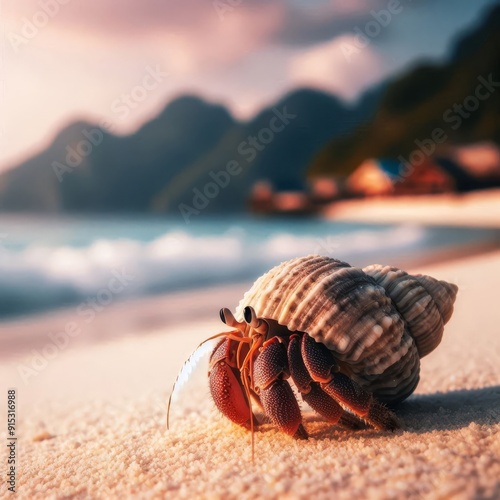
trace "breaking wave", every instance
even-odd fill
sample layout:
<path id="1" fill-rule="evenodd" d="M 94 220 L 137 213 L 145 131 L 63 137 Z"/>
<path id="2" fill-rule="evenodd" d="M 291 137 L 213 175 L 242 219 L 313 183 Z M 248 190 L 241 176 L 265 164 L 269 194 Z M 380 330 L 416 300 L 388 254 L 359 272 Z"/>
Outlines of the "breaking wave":
<path id="1" fill-rule="evenodd" d="M 400 226 L 356 230 L 324 237 L 301 235 L 278 231 L 261 237 L 237 227 L 217 236 L 199 235 L 180 230 L 172 230 L 149 241 L 122 238 L 93 240 L 84 246 L 28 244 L 21 248 L 2 248 L 0 254 L 0 315 L 4 317 L 76 304 L 90 298 L 106 301 L 112 296 L 120 299 L 223 283 L 254 279 L 267 269 L 289 258 L 315 253 L 331 256 L 355 264 L 379 261 L 387 262 L 387 256 L 391 253 L 420 246 L 426 238 L 426 229 L 418 226 Z"/>

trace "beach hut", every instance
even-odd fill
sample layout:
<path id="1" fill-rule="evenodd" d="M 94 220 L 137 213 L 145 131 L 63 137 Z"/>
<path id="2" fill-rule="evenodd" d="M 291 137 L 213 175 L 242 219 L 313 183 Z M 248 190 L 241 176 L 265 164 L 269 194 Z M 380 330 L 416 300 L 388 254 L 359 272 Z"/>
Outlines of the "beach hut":
<path id="1" fill-rule="evenodd" d="M 453 191 L 455 187 L 454 177 L 440 167 L 433 159 L 427 158 L 421 164 L 408 166 L 395 159 L 372 159 L 364 161 L 347 180 L 348 191 L 352 194 L 358 196 L 378 196 L 401 195 L 440 193 Z"/>
<path id="2" fill-rule="evenodd" d="M 459 146 L 455 146 L 451 152 L 451 158 L 464 169 L 467 173 L 476 178 L 500 178 L 500 150 L 497 145 L 488 141 Z"/>
<path id="3" fill-rule="evenodd" d="M 253 185 L 248 201 L 248 206 L 252 212 L 261 213 L 267 213 L 271 211 L 273 204 L 274 190 L 272 185 L 269 181 L 265 180 L 259 180 Z"/>
<path id="4" fill-rule="evenodd" d="M 271 183 L 264 180 L 260 180 L 255 183 L 252 189 L 248 202 L 249 209 L 254 213 L 267 214 L 287 214 L 296 215 L 310 213 L 313 209 L 310 199 L 307 193 L 300 191 L 275 191 Z"/>
<path id="5" fill-rule="evenodd" d="M 346 184 L 347 191 L 352 195 L 361 196 L 386 196 L 393 193 L 395 183 L 399 179 L 402 168 L 400 162 L 396 160 L 386 159 L 367 159 L 348 177 Z"/>
<path id="6" fill-rule="evenodd" d="M 413 166 L 412 168 L 407 170 L 406 174 L 400 177 L 394 185 L 394 194 L 399 195 L 428 194 L 439 193 L 443 193 L 455 191 L 456 185 L 454 177 L 444 169 L 432 158 L 426 158 L 421 164 Z"/>
<path id="7" fill-rule="evenodd" d="M 339 180 L 332 177 L 318 177 L 310 180 L 309 183 L 309 190 L 311 198 L 316 201 L 321 202 L 327 202 L 339 197 L 340 193 Z"/>

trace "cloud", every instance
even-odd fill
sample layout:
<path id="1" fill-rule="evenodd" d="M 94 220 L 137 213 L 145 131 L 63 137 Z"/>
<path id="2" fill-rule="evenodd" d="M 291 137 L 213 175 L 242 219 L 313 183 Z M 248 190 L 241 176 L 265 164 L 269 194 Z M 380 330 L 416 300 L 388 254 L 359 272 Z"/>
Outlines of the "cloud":
<path id="1" fill-rule="evenodd" d="M 384 7 L 387 0 L 304 0 L 188 0 L 184 1 L 176 0 L 108 0 L 44 0 L 25 0 L 21 3 L 14 0 L 4 0 L 6 15 L 31 17 L 40 7 L 42 3 L 59 5 L 59 10 L 53 20 L 54 24 L 67 27 L 128 37 L 134 35 L 181 26 L 188 31 L 201 28 L 206 23 L 210 24 L 214 19 L 220 23 L 231 23 L 241 12 L 249 16 L 249 23 L 257 16 L 265 23 L 265 14 L 269 12 L 270 7 L 281 14 L 275 25 L 276 33 L 288 34 L 283 39 L 292 41 L 292 28 L 309 32 L 314 25 L 328 24 L 343 28 L 346 21 L 351 28 L 351 21 L 368 16 L 371 10 Z M 301 37 L 302 33 L 297 33 L 297 38 Z"/>
<path id="2" fill-rule="evenodd" d="M 107 40 L 119 39 L 123 43 L 153 41 L 159 44 L 173 44 L 183 53 L 184 67 L 193 64 L 211 63 L 216 64 L 229 63 L 260 47 L 274 44 L 295 46 L 308 45 L 327 40 L 349 31 L 369 17 L 370 11 L 385 6 L 386 0 L 278 0 L 274 1 L 258 0 L 200 0 L 144 0 L 140 2 L 136 0 L 47 0 L 26 0 L 21 2 L 6 0 L 5 15 L 17 24 L 18 31 L 22 28 L 25 18 L 30 19 L 41 10 L 41 3 L 55 5 L 55 13 L 45 29 L 64 31 L 71 36 Z"/>
<path id="3" fill-rule="evenodd" d="M 87 58 L 98 58 L 112 47 L 118 47 L 122 52 L 129 51 L 133 60 L 140 52 L 161 61 L 175 77 L 200 77 L 223 70 L 260 51 L 281 48 L 295 50 L 321 45 L 338 37 L 354 33 L 355 27 L 363 27 L 372 17 L 372 12 L 387 9 L 389 0 L 233 0 L 72 0 L 5 0 L 4 14 L 10 27 L 19 33 L 26 19 L 32 20 L 43 4 L 56 5 L 56 11 L 42 31 L 53 34 L 50 44 L 63 52 L 68 45 L 73 53 L 84 52 Z M 409 0 L 400 0 L 402 4 Z"/>
<path id="4" fill-rule="evenodd" d="M 292 45 L 309 45 L 328 40 L 340 35 L 351 32 L 357 26 L 363 26 L 371 17 L 371 12 L 387 7 L 387 0 L 288 0 L 284 15 L 284 21 L 281 25 L 276 27 L 275 40 L 281 43 Z"/>
<path id="5" fill-rule="evenodd" d="M 359 49 L 357 41 L 353 35 L 342 35 L 329 42 L 323 43 L 296 55 L 289 63 L 289 78 L 296 86 L 314 86 L 335 93 L 347 100 L 351 100 L 357 97 L 359 93 L 379 81 L 385 76 L 387 69 L 381 56 L 369 45 Z"/>
<path id="6" fill-rule="evenodd" d="M 280 2 L 260 2 L 247 0 L 236 6 L 234 0 L 218 0 L 224 6 L 221 10 L 216 1 L 200 0 L 181 1 L 149 0 L 138 2 L 134 0 L 66 0 L 29 0 L 15 4 L 11 1 L 5 9 L 6 22 L 10 33 L 22 35 L 27 23 L 32 22 L 40 12 L 44 15 L 41 4 L 50 4 L 56 6 L 47 23 L 38 32 L 32 43 L 38 44 L 45 38 L 51 37 L 51 47 L 64 51 L 66 44 L 85 52 L 88 57 L 99 57 L 103 50 L 108 51 L 112 46 L 128 47 L 133 54 L 138 47 L 147 54 L 160 52 L 172 71 L 181 74 L 193 74 L 202 70 L 216 70 L 222 66 L 228 65 L 267 44 L 283 21 L 283 7 Z M 59 38 L 59 47 L 52 43 L 54 38 Z"/>
<path id="7" fill-rule="evenodd" d="M 40 143 L 40 137 L 50 138 L 63 123 L 74 116 L 82 116 L 115 118 L 109 109 L 112 102 L 139 82 L 147 65 L 159 66 L 170 75 L 160 89 L 131 111 L 129 118 L 116 124 L 117 130 L 127 132 L 156 113 L 167 100 L 184 91 L 190 91 L 225 101 L 240 114 L 246 116 L 292 87 L 295 83 L 288 81 L 288 64 L 304 46 L 310 47 L 314 40 L 329 39 L 340 32 L 351 29 L 357 16 L 363 16 L 381 0 L 242 0 L 238 5 L 236 0 L 148 0 L 23 0 L 3 0 L 3 19 L 6 32 L 21 33 L 26 23 L 43 13 L 42 5 L 54 5 L 49 21 L 15 51 L 7 38 L 5 46 L 5 123 L 9 125 L 0 140 L 1 156 L 13 156 L 30 144 Z M 342 87 L 338 79 L 328 86 L 329 77 L 318 63 L 319 73 L 312 78 L 313 83 L 335 89 Z M 227 9 L 217 10 L 215 5 L 226 5 Z"/>
<path id="8" fill-rule="evenodd" d="M 399 0 L 409 15 L 403 14 L 380 33 L 374 42 L 345 58 L 341 45 L 352 42 L 356 27 L 363 28 L 372 18 L 371 11 L 386 10 L 390 0 L 29 0 L 0 0 L 2 4 L 1 22 L 5 32 L 0 72 L 4 80 L 0 88 L 0 169 L 13 161 L 7 159 L 28 154 L 28 147 L 49 140 L 63 124 L 75 117 L 98 119 L 104 116 L 116 122 L 110 105 L 142 80 L 146 66 L 158 66 L 169 75 L 162 86 L 135 107 L 127 118 L 116 123 L 117 130 L 125 134 L 155 115 L 172 98 L 184 92 L 197 93 L 205 97 L 226 103 L 242 117 L 247 117 L 299 85 L 313 85 L 352 99 L 359 92 L 417 57 L 432 55 L 439 49 L 444 53 L 451 34 L 469 22 L 478 4 L 492 3 L 494 0 L 456 1 L 452 9 L 430 0 Z M 27 22 L 39 21 L 50 4 L 53 10 L 47 22 L 15 50 L 8 33 L 20 33 Z M 226 9 L 217 10 L 215 5 L 225 5 Z"/>

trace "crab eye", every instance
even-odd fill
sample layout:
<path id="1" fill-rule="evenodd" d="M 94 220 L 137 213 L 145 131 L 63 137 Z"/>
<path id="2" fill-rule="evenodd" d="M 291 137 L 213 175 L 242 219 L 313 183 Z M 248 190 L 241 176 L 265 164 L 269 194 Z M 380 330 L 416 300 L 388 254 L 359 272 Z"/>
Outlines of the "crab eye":
<path id="1" fill-rule="evenodd" d="M 251 323 L 255 313 L 251 307 L 247 306 L 248 307 L 245 307 L 243 312 L 244 314 L 245 321 L 249 324 Z"/>
<path id="2" fill-rule="evenodd" d="M 224 311 L 225 308 L 221 308 L 219 312 L 220 318 L 222 322 L 226 324 L 226 320 L 225 316 Z"/>

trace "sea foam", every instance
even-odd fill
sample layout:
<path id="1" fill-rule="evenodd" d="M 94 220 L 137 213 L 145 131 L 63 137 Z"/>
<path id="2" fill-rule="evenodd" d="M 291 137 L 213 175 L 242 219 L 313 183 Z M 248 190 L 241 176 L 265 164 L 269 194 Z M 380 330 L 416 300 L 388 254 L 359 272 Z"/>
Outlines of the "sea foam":
<path id="1" fill-rule="evenodd" d="M 300 236 L 283 231 L 260 237 L 236 227 L 220 235 L 194 235 L 182 230 L 169 231 L 149 242 L 123 238 L 113 239 L 98 239 L 85 246 L 29 244 L 22 248 L 3 248 L 0 257 L 0 313 L 2 317 L 75 304 L 93 297 L 107 287 L 115 274 L 123 273 L 130 278 L 118 295 L 120 299 L 215 284 L 254 279 L 271 267 L 287 259 L 313 253 L 328 255 L 355 264 L 362 262 L 368 264 L 384 257 L 388 251 L 414 247 L 425 240 L 426 229 L 418 226 L 397 226 L 399 227 L 365 229 L 321 237 L 309 235 Z"/>

